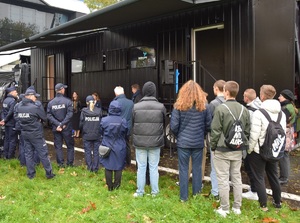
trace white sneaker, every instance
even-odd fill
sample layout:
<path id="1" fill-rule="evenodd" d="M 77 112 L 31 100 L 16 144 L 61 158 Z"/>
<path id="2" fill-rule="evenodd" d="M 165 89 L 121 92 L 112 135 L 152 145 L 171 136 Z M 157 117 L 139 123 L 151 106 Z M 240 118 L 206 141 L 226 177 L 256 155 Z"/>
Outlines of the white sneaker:
<path id="1" fill-rule="evenodd" d="M 240 215 L 241 214 L 241 210 L 237 208 L 232 208 L 232 212 L 237 215 Z"/>
<path id="2" fill-rule="evenodd" d="M 228 213 L 229 215 L 229 211 L 227 211 L 223 210 L 220 206 L 219 208 L 214 210 L 215 212 L 225 218 L 227 215 Z"/>
<path id="3" fill-rule="evenodd" d="M 247 199 L 254 200 L 258 200 L 258 197 L 257 192 L 252 192 L 250 189 L 248 192 L 242 193 L 242 197 Z"/>
<path id="4" fill-rule="evenodd" d="M 141 194 L 135 193 L 134 192 L 133 197 L 143 197 L 143 195 Z"/>

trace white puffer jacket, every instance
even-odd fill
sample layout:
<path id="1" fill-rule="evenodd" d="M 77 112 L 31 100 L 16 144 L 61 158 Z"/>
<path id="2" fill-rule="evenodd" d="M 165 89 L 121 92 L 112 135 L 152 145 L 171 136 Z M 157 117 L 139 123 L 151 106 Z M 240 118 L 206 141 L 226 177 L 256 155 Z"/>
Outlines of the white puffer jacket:
<path id="1" fill-rule="evenodd" d="M 252 114 L 251 127 L 250 133 L 249 148 L 248 153 L 254 152 L 259 153 L 259 149 L 258 140 L 261 146 L 264 142 L 267 128 L 269 123 L 266 117 L 258 110 L 257 110 Z M 274 99 L 268 99 L 261 104 L 261 108 L 265 109 L 268 113 L 270 116 L 272 120 L 277 121 L 278 115 L 280 111 L 281 113 L 281 107 L 280 102 Z M 281 126 L 282 126 L 284 131 L 286 131 L 286 117 L 284 113 L 282 113 L 282 117 L 280 121 Z"/>

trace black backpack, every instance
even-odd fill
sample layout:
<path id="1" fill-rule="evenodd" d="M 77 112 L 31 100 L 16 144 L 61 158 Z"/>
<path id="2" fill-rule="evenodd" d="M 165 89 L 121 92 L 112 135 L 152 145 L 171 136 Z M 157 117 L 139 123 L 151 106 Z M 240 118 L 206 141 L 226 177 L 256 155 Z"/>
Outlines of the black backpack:
<path id="1" fill-rule="evenodd" d="M 221 104 L 224 105 L 226 107 L 232 116 L 234 120 L 234 121 L 228 132 L 225 136 L 225 141 L 224 141 L 227 147 L 233 150 L 247 150 L 249 146 L 248 145 L 248 140 L 244 132 L 243 126 L 240 120 L 241 117 L 244 110 L 244 106 L 241 105 L 242 109 L 238 119 L 234 116 L 229 108 L 226 104 Z"/>
<path id="2" fill-rule="evenodd" d="M 284 153 L 286 140 L 286 134 L 280 123 L 281 118 L 282 116 L 282 112 L 278 113 L 278 117 L 276 122 L 272 120 L 267 112 L 263 109 L 259 109 L 267 119 L 269 122 L 266 132 L 265 140 L 263 144 L 260 148 L 259 152 L 263 159 L 267 160 L 268 161 L 277 161 L 281 158 L 282 158 Z"/>

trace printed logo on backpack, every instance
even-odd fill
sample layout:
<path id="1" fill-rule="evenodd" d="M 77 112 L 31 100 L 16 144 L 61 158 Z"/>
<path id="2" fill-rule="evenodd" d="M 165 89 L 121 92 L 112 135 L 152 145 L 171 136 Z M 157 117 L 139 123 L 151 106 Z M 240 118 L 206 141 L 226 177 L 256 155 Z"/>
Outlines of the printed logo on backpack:
<path id="1" fill-rule="evenodd" d="M 267 119 L 269 123 L 266 132 L 266 134 L 264 143 L 260 146 L 260 151 L 259 149 L 260 154 L 265 160 L 270 161 L 278 161 L 283 155 L 285 148 L 286 138 L 286 134 L 280 123 L 280 121 L 282 116 L 282 112 L 278 113 L 278 117 L 276 122 L 272 120 L 267 112 L 263 109 L 259 109 Z"/>
<path id="2" fill-rule="evenodd" d="M 228 132 L 225 137 L 225 141 L 224 141 L 227 147 L 233 150 L 244 150 L 248 149 L 248 140 L 244 133 L 243 125 L 242 124 L 240 120 L 244 110 L 244 106 L 241 105 L 242 109 L 238 119 L 234 116 L 229 108 L 226 104 L 221 104 L 224 105 L 226 107 L 232 116 L 234 120 L 234 121 Z"/>

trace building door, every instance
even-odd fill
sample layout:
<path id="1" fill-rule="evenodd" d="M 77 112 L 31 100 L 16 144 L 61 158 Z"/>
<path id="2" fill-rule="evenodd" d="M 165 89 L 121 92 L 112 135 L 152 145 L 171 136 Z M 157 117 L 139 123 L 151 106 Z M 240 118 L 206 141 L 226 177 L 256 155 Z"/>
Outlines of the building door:
<path id="1" fill-rule="evenodd" d="M 55 81 L 55 70 L 54 55 L 51 55 L 47 57 L 47 75 L 44 81 L 43 81 L 46 87 L 44 87 L 42 88 L 46 91 L 44 95 L 46 95 L 46 101 L 49 101 L 55 97 L 54 85 Z"/>
<path id="2" fill-rule="evenodd" d="M 225 49 L 224 45 L 225 40 L 224 35 L 224 25 L 222 24 L 220 25 L 210 26 L 198 28 L 192 30 L 192 52 L 193 70 L 193 74 L 194 80 L 198 82 L 201 86 L 209 95 L 208 99 L 211 100 L 214 98 L 212 87 L 215 81 L 216 80 L 225 78 Z"/>

